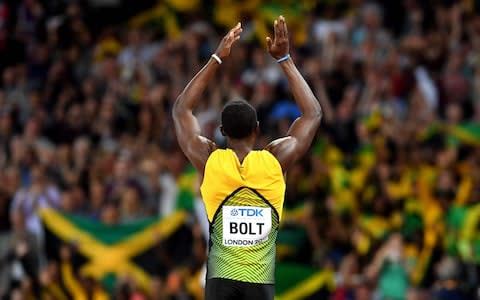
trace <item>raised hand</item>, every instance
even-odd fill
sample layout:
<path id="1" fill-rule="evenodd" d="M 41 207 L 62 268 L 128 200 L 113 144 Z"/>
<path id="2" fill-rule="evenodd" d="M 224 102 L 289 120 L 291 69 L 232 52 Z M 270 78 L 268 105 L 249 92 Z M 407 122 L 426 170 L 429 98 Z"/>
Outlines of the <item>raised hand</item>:
<path id="1" fill-rule="evenodd" d="M 285 55 L 289 54 L 289 39 L 287 27 L 284 16 L 280 16 L 277 20 L 274 21 L 274 38 L 273 40 L 269 37 L 266 38 L 268 52 L 270 53 L 273 58 L 278 59 L 285 56 Z"/>
<path id="2" fill-rule="evenodd" d="M 240 22 L 228 32 L 221 41 L 215 53 L 215 54 L 221 58 L 227 57 L 230 53 L 231 48 L 234 42 L 236 42 L 239 38 L 240 40 L 240 33 L 244 30 L 241 28 L 241 24 Z"/>

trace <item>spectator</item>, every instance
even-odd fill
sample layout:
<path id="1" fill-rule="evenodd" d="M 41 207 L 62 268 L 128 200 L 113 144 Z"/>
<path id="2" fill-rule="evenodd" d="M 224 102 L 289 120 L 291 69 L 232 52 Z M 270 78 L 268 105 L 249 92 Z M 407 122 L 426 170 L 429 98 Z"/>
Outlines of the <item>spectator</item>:
<path id="1" fill-rule="evenodd" d="M 405 267 L 403 241 L 401 235 L 397 233 L 398 234 L 393 234 L 377 252 L 372 262 L 366 269 L 366 277 L 370 280 L 375 280 L 378 276 L 378 282 L 377 291 L 381 299 L 405 299 L 410 284 L 408 276 L 408 271 Z"/>
<path id="2" fill-rule="evenodd" d="M 25 217 L 21 211 L 16 211 L 11 214 L 12 231 L 2 242 L 0 250 L 0 264 L 1 268 L 0 279 L 0 290 L 2 294 L 18 287 L 24 288 L 28 290 L 28 294 L 33 295 L 34 291 L 32 285 L 35 280 L 39 270 L 42 252 L 40 246 L 37 236 L 28 231 Z"/>
<path id="3" fill-rule="evenodd" d="M 25 218 L 26 227 L 27 231 L 35 235 L 38 240 L 43 244 L 43 234 L 39 213 L 42 208 L 59 208 L 60 204 L 60 194 L 58 188 L 54 185 L 50 184 L 46 175 L 46 170 L 44 166 L 40 165 L 33 165 L 31 172 L 31 183 L 26 187 L 19 189 L 15 194 L 11 208 L 12 213 L 21 213 Z"/>

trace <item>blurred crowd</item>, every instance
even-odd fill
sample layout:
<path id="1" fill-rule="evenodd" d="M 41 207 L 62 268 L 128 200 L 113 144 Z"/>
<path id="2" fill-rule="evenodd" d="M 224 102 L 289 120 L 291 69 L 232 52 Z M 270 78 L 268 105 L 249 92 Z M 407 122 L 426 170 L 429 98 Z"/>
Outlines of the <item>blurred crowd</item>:
<path id="1" fill-rule="evenodd" d="M 287 175 L 284 229 L 305 231 L 305 240 L 288 251 L 279 251 L 279 259 L 304 263 L 332 271 L 334 284 L 313 296 L 331 300 L 476 299 L 480 293 L 479 253 L 476 217 L 468 215 L 480 205 L 480 134 L 476 126 L 480 121 L 480 17 L 476 15 L 475 1 L 377 1 L 348 0 L 314 2 L 308 14 L 285 19 L 301 18 L 307 33 L 306 39 L 291 46 L 292 57 L 319 99 L 324 112 L 321 128 L 310 153 L 299 161 Z M 176 143 L 170 112 L 176 96 L 213 53 L 226 28 L 214 26 L 205 14 L 193 13 L 183 20 L 181 37 L 170 37 L 159 27 L 132 27 L 126 23 L 98 28 L 91 24 L 84 1 L 22 1 L 0 1 L 0 297 L 7 299 L 108 299 L 107 291 L 100 284 L 82 276 L 71 262 L 73 247 L 62 246 L 55 260 L 45 253 L 45 237 L 38 211 L 46 207 L 111 224 L 125 223 L 151 216 L 167 217 L 178 209 L 179 178 L 190 166 Z M 256 107 L 261 129 L 258 148 L 285 134 L 290 124 L 299 114 L 278 64 L 266 54 L 263 40 L 255 39 L 253 18 L 245 15 L 244 34 L 201 99 L 196 112 L 204 135 L 222 145 L 226 144 L 218 129 L 219 111 L 227 100 L 242 97 Z M 113 299 L 192 299 L 200 295 L 188 286 L 188 277 L 170 263 L 163 275 L 152 279 L 153 296 L 136 289 L 127 280 L 118 282 Z M 199 217 L 187 227 L 192 236 L 207 238 Z M 200 269 L 206 243 L 199 243 L 195 261 Z M 464 236 L 466 219 L 473 223 L 470 235 Z M 189 206 L 191 216 L 202 216 Z"/>

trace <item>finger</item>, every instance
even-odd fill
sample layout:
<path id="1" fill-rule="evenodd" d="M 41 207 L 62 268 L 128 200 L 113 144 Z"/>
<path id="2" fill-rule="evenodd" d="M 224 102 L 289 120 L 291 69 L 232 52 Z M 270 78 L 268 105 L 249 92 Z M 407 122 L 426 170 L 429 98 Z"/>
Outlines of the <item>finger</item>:
<path id="1" fill-rule="evenodd" d="M 227 39 L 225 44 L 227 47 L 231 46 L 231 45 L 233 42 L 235 38 L 234 32 L 232 31 L 228 34 Z"/>
<path id="2" fill-rule="evenodd" d="M 232 32 L 237 32 L 240 28 L 241 30 L 241 23 L 239 22 L 229 31 Z"/>
<path id="3" fill-rule="evenodd" d="M 278 22 L 278 35 L 281 39 L 282 38 L 284 37 L 283 28 L 283 20 L 284 22 L 283 16 L 279 16 L 278 20 L 277 24 Z"/>
<path id="4" fill-rule="evenodd" d="M 277 20 L 275 20 L 274 23 L 274 37 L 275 39 L 279 38 L 279 25 Z"/>
<path id="5" fill-rule="evenodd" d="M 281 30 L 283 37 L 287 38 L 288 36 L 288 31 L 285 19 L 283 16 L 280 16 L 280 24 Z"/>
<path id="6" fill-rule="evenodd" d="M 270 50 L 272 46 L 272 39 L 270 37 L 266 37 L 267 49 Z"/>
<path id="7" fill-rule="evenodd" d="M 236 36 L 240 34 L 243 30 L 243 28 L 239 27 L 240 28 L 236 28 L 234 31 L 234 35 Z"/>

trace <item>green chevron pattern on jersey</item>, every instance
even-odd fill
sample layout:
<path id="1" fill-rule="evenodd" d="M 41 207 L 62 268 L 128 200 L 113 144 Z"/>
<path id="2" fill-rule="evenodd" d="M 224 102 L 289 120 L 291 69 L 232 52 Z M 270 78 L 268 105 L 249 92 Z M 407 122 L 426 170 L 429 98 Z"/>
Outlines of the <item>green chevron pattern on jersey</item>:
<path id="1" fill-rule="evenodd" d="M 253 189 L 243 187 L 238 189 L 226 198 L 217 210 L 211 224 L 210 233 L 210 252 L 209 256 L 207 278 L 222 278 L 254 283 L 269 284 L 274 284 L 275 252 L 275 247 L 279 223 L 279 219 L 277 211 L 269 204 L 265 198 Z M 240 247 L 223 245 L 223 217 L 222 206 L 238 206 L 271 208 L 271 230 L 266 241 L 252 246 L 246 246 Z"/>

